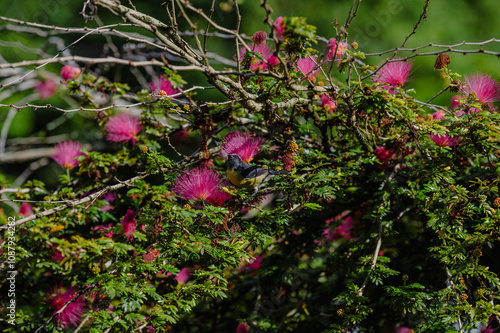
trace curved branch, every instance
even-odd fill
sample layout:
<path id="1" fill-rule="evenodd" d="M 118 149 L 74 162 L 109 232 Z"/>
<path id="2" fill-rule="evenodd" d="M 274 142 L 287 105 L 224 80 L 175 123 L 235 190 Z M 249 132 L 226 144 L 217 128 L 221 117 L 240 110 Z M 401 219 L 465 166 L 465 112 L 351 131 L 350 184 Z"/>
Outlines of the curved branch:
<path id="1" fill-rule="evenodd" d="M 91 202 L 95 200 L 99 197 L 109 192 L 114 191 L 127 186 L 130 186 L 134 181 L 144 179 L 151 174 L 144 174 L 129 179 L 114 185 L 110 185 L 99 191 L 81 199 L 73 200 L 69 200 L 64 204 L 53 208 L 18 220 L 10 226 L 19 226 L 27 223 L 36 219 L 48 216 L 64 210 L 68 208 L 84 204 L 84 203 Z M 4 229 L 8 229 L 9 225 L 5 224 L 0 226 L 0 230 Z"/>
<path id="2" fill-rule="evenodd" d="M 154 59 L 147 61 L 135 61 L 113 57 L 99 58 L 95 58 L 79 56 L 70 56 L 66 57 L 61 57 L 48 59 L 28 60 L 15 63 L 8 63 L 0 64 L 0 69 L 23 67 L 45 65 L 53 63 L 62 63 L 70 61 L 82 62 L 90 65 L 97 64 L 103 64 L 112 63 L 126 65 L 133 67 L 152 66 L 165 66 L 164 62 Z M 191 65 L 187 66 L 179 66 L 169 65 L 170 68 L 176 71 L 196 70 L 200 71 L 203 70 L 199 67 Z"/>

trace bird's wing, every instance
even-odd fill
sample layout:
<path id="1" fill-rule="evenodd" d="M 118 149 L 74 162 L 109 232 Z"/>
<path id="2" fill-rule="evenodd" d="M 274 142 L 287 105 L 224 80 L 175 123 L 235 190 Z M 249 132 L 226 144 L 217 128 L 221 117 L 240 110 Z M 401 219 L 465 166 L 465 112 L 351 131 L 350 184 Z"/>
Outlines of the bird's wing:
<path id="1" fill-rule="evenodd" d="M 260 176 L 267 175 L 269 172 L 269 170 L 265 168 L 257 166 L 251 165 L 245 165 L 241 171 L 240 172 L 241 176 L 243 176 L 245 180 L 246 179 L 251 179 L 256 178 Z"/>
<path id="2" fill-rule="evenodd" d="M 270 175 L 279 175 L 290 174 L 291 172 L 292 171 L 282 170 L 269 170 Z"/>

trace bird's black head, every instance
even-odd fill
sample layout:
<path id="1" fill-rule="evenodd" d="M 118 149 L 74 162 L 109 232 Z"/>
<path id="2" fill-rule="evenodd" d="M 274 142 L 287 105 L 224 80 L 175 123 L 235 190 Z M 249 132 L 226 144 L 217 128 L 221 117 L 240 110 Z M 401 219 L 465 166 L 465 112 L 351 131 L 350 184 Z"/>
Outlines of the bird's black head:
<path id="1" fill-rule="evenodd" d="M 229 154 L 227 158 L 227 162 L 226 165 L 227 169 L 235 169 L 244 164 L 243 163 L 243 162 L 239 155 L 235 154 Z"/>

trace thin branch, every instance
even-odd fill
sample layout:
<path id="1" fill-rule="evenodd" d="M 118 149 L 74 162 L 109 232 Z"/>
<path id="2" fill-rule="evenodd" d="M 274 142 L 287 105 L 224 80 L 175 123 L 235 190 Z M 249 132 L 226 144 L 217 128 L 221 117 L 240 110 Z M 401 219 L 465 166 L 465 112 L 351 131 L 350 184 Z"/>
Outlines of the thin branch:
<path id="1" fill-rule="evenodd" d="M 159 97 L 155 95 L 156 98 L 154 100 L 141 102 L 130 104 L 112 104 L 105 107 L 97 108 L 87 108 L 81 107 L 73 109 L 66 109 L 54 106 L 50 104 L 42 105 L 36 105 L 28 103 L 22 105 L 4 104 L 0 104 L 0 108 L 3 107 L 11 107 L 17 109 L 18 111 L 26 108 L 41 109 L 51 109 L 67 113 L 86 111 L 99 112 L 115 108 L 121 108 L 128 109 L 135 108 L 148 105 L 153 104 L 168 98 L 168 99 L 176 101 L 180 103 L 182 102 L 175 98 L 182 96 L 186 93 L 197 90 L 203 90 L 214 89 L 214 87 L 210 87 L 194 86 L 179 93 L 167 96 L 168 97 Z M 4 160 L 7 158 L 6 157 L 0 158 Z"/>
<path id="2" fill-rule="evenodd" d="M 425 5 L 424 3 L 423 11 L 413 29 L 411 33 L 407 36 L 406 37 L 402 44 L 400 48 L 403 48 L 406 44 L 406 43 L 412 35 L 416 33 L 416 31 L 419 27 L 421 22 L 426 19 L 427 15 L 427 10 L 429 3 L 430 0 L 426 0 Z M 373 72 L 370 76 L 375 74 L 385 66 L 385 65 L 390 61 L 386 60 Z M 394 52 L 390 60 L 392 60 L 396 57 L 399 48 L 394 51 Z"/>
<path id="3" fill-rule="evenodd" d="M 136 180 L 140 180 L 146 178 L 150 174 L 141 174 L 143 175 L 136 176 L 127 180 L 114 185 L 110 185 L 99 191 L 83 198 L 73 200 L 69 200 L 64 204 L 24 218 L 18 220 L 11 226 L 19 226 L 27 223 L 34 220 L 51 215 L 64 210 L 68 208 L 84 204 L 96 199 L 101 196 L 109 192 L 115 191 L 122 188 L 127 186 L 131 186 Z M 6 224 L 0 226 L 0 230 L 6 229 L 10 226 Z"/>
<path id="4" fill-rule="evenodd" d="M 5 146 L 8 132 L 11 124 L 18 110 L 14 108 L 12 108 L 8 113 L 3 125 L 2 128 L 0 136 L 0 159 L 3 159 L 2 158 L 5 153 Z"/>
<path id="5" fill-rule="evenodd" d="M 494 43 L 500 43 L 500 39 L 493 38 L 480 42 L 468 42 L 464 41 L 459 43 L 448 45 L 429 43 L 425 45 L 420 46 L 413 48 L 403 48 L 399 47 L 391 49 L 376 53 L 368 53 L 364 55 L 369 56 L 379 56 L 396 51 L 404 51 L 415 52 L 421 49 L 431 47 L 435 47 L 445 49 L 447 49 L 439 52 L 441 53 L 444 51 L 452 51 L 452 49 L 462 46 L 478 46 L 483 47 L 487 44 Z"/>
<path id="6" fill-rule="evenodd" d="M 77 328 L 71 333 L 78 333 L 80 331 L 90 318 L 90 317 L 88 314 L 81 322 Z"/>
<path id="7" fill-rule="evenodd" d="M 451 87 L 448 85 L 428 100 L 426 103 L 429 103 L 436 98 L 446 91 Z"/>
<path id="8" fill-rule="evenodd" d="M 130 186 L 137 180 L 141 180 L 151 175 L 169 172 L 170 170 L 162 168 L 162 169 L 149 173 L 144 173 L 113 185 L 108 186 L 99 191 L 89 195 L 80 199 L 70 200 L 65 201 L 65 203 L 60 206 L 49 209 L 18 220 L 14 224 L 10 224 L 11 227 L 20 226 L 39 218 L 52 215 L 60 211 L 73 207 L 94 201 L 101 196 L 109 192 L 115 191 L 125 187 Z M 189 156 L 187 160 L 182 160 L 176 163 L 179 166 L 189 166 L 195 162 L 193 159 L 201 154 L 205 154 L 205 151 L 201 152 L 198 150 Z M 220 147 L 216 147 L 209 149 L 209 153 L 211 154 L 220 150 Z M 0 230 L 9 228 L 9 224 L 0 225 Z"/>
<path id="9" fill-rule="evenodd" d="M 379 254 L 382 243 L 383 232 L 384 230 L 383 221 L 379 221 L 379 226 L 378 237 L 375 249 L 373 255 L 372 263 L 370 267 L 370 271 L 373 271 L 375 269 Z M 392 180 L 400 169 L 402 165 L 398 164 L 394 168 L 392 172 L 387 178 L 382 185 L 382 189 L 386 187 Z M 358 292 L 358 296 L 362 296 L 367 285 L 369 280 L 369 274 L 365 279 L 363 283 Z M 410 210 L 410 207 L 401 212 L 394 220 L 399 220 L 404 214 Z"/>
<path id="10" fill-rule="evenodd" d="M 55 312 L 39 327 L 32 333 L 37 333 L 41 331 L 46 325 L 52 321 L 54 317 L 63 312 L 70 304 L 74 302 L 82 295 L 92 288 L 94 288 L 97 283 L 98 282 L 94 282 L 82 290 L 79 291 L 72 299 L 68 301 L 56 312 Z"/>
<path id="11" fill-rule="evenodd" d="M 372 263 L 370 267 L 370 271 L 373 271 L 376 265 L 378 258 L 382 242 L 383 227 L 382 224 L 384 222 L 380 222 L 379 225 L 378 240 L 373 254 L 373 258 Z M 365 279 L 363 283 L 358 292 L 358 296 L 362 296 L 367 285 L 369 280 L 369 274 Z"/>
<path id="12" fill-rule="evenodd" d="M 48 25 L 16 19 L 3 16 L 0 16 L 0 20 L 15 23 L 16 25 L 34 27 L 42 29 L 47 29 L 53 31 L 61 31 L 66 33 L 71 32 L 77 32 L 79 33 L 84 32 L 86 33 L 90 31 L 97 31 L 101 30 L 100 28 L 94 29 L 86 27 L 84 28 L 76 28 L 60 27 L 53 25 Z M 136 26 L 132 24 L 120 23 L 112 25 L 118 27 L 126 26 L 130 27 L 131 26 Z M 27 32 L 33 32 L 32 30 Z"/>
<path id="13" fill-rule="evenodd" d="M 420 16 L 411 33 L 407 36 L 406 37 L 401 46 L 402 49 L 406 44 L 410 37 L 415 34 L 420 25 L 423 20 L 426 20 L 427 16 L 427 12 L 430 0 L 426 0 L 426 1 L 424 4 L 422 12 Z M 391 58 L 392 59 L 397 55 L 397 51 L 396 50 Z"/>
<path id="14" fill-rule="evenodd" d="M 50 63 L 50 59 L 45 62 L 41 64 L 36 66 L 36 67 L 20 77 L 7 83 L 0 85 L 0 90 L 6 87 L 20 82 L 28 76 L 34 72 Z M 82 40 L 89 35 L 99 30 L 109 29 L 109 28 L 117 26 L 118 25 L 115 24 L 111 25 L 107 25 L 89 32 L 76 40 L 63 49 L 58 52 L 52 59 L 54 59 L 60 56 L 63 52 L 76 44 Z"/>
<path id="15" fill-rule="evenodd" d="M 105 64 L 112 63 L 131 66 L 132 67 L 155 66 L 165 66 L 164 62 L 155 59 L 144 61 L 133 61 L 129 59 L 124 59 L 113 57 L 99 58 L 95 58 L 79 56 L 69 56 L 67 57 L 62 57 L 46 59 L 30 60 L 26 60 L 15 63 L 8 63 L 0 64 L 0 69 L 23 67 L 45 65 L 53 63 L 64 63 L 69 61 L 82 62 L 90 65 L 97 64 Z M 179 71 L 184 71 L 193 70 L 202 71 L 203 69 L 194 65 L 182 66 L 168 65 L 172 70 Z"/>
<path id="16" fill-rule="evenodd" d="M 178 5 L 181 13 L 184 18 L 188 23 L 192 30 L 196 31 L 197 29 L 196 24 L 194 24 L 185 11 L 179 0 L 177 0 Z M 203 58 L 206 66 L 207 65 L 208 67 L 208 59 L 206 58 L 206 54 L 204 53 L 204 49 L 198 36 L 198 34 L 194 34 L 195 42 L 200 54 Z"/>
<path id="17" fill-rule="evenodd" d="M 415 57 L 426 56 L 435 56 L 445 52 L 459 53 L 465 55 L 475 53 L 492 55 L 500 57 L 500 52 L 488 51 L 482 49 L 474 50 L 457 50 L 449 48 L 450 49 L 430 52 L 420 53 L 418 52 L 414 54 L 404 57 L 397 59 L 389 59 L 384 61 L 378 68 L 362 78 L 364 80 L 374 75 L 384 66 L 388 63 L 393 62 L 398 62 L 407 60 Z M 377 54 L 368 54 L 365 56 L 372 55 L 379 55 Z M 408 51 L 412 51 L 415 49 L 407 50 Z"/>
<path id="18" fill-rule="evenodd" d="M 47 193 L 47 191 L 37 187 L 33 188 L 25 188 L 21 189 L 17 188 L 6 188 L 0 189 L 0 194 L 9 193 L 20 193 L 22 194 L 31 192 L 36 191 L 44 193 Z"/>
<path id="19" fill-rule="evenodd" d="M 50 159 L 46 157 L 44 157 L 32 163 L 15 179 L 15 180 L 12 184 L 12 186 L 19 186 L 24 183 L 29 176 L 35 171 L 44 166 L 49 164 L 50 163 Z"/>

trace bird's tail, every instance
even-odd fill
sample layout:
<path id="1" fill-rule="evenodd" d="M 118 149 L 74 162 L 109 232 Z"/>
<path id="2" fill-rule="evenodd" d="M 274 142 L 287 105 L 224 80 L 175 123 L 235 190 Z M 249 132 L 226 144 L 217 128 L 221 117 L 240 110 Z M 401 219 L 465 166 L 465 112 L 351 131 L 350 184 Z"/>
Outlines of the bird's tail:
<path id="1" fill-rule="evenodd" d="M 269 174 L 272 175 L 282 175 L 291 173 L 291 171 L 283 170 L 269 170 Z"/>

